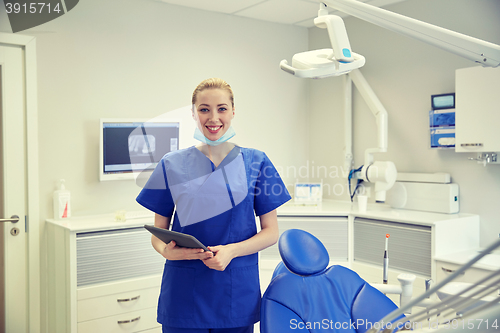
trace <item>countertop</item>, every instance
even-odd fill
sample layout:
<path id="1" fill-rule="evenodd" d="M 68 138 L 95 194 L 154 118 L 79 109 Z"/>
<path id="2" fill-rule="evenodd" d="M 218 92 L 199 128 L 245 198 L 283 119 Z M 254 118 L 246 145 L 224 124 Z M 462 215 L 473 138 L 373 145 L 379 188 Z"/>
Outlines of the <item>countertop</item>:
<path id="1" fill-rule="evenodd" d="M 478 255 L 484 249 L 480 248 L 478 249 L 458 252 L 436 257 L 435 260 L 438 261 L 442 261 L 459 265 L 463 265 L 464 264 Z M 473 267 L 482 269 L 491 270 L 496 270 L 500 269 L 500 253 L 494 252 L 487 255 L 474 264 Z"/>
<path id="2" fill-rule="evenodd" d="M 347 201 L 324 200 L 321 205 L 308 205 L 294 204 L 292 201 L 278 208 L 277 212 L 279 216 L 345 216 L 349 216 L 372 219 L 377 219 L 386 221 L 403 222 L 421 225 L 433 225 L 441 221 L 449 221 L 464 218 L 478 217 L 477 215 L 460 213 L 456 214 L 449 214 L 425 212 L 399 209 L 395 209 L 385 204 L 373 203 L 369 203 L 366 212 L 359 212 L 357 202 L 352 203 Z"/>
<path id="3" fill-rule="evenodd" d="M 353 203 L 346 201 L 325 200 L 319 205 L 297 205 L 292 201 L 278 208 L 277 212 L 278 216 L 285 217 L 295 216 L 326 217 L 346 217 L 350 216 L 355 217 L 416 224 L 419 225 L 434 225 L 442 221 L 451 221 L 463 218 L 477 218 L 477 215 L 458 213 L 460 214 L 445 214 L 395 209 L 389 207 L 388 205 L 382 204 L 369 203 L 366 212 L 358 212 L 357 202 Z M 81 232 L 105 230 L 111 228 L 118 229 L 123 228 L 140 227 L 146 224 L 154 224 L 153 214 L 145 210 L 141 214 L 148 215 L 143 217 L 131 219 L 124 221 L 115 221 L 115 214 L 108 214 L 89 216 L 74 217 L 62 220 L 57 220 L 49 219 L 48 222 L 73 232 Z"/>

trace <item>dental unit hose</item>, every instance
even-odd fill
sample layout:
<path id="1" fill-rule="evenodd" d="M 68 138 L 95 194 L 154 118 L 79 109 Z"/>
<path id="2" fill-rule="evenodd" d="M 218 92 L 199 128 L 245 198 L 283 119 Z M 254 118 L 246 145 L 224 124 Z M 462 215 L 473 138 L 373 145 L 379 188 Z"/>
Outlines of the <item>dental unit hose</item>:
<path id="1" fill-rule="evenodd" d="M 355 177 L 357 172 L 359 172 L 362 170 L 363 166 L 362 166 L 357 169 L 352 169 L 349 174 L 348 179 L 348 184 L 351 203 L 353 200 L 353 198 L 356 193 L 356 192 L 359 187 L 359 186 L 363 181 L 363 179 L 359 178 L 357 179 L 357 183 L 355 188 L 353 192 L 351 192 L 351 179 Z"/>

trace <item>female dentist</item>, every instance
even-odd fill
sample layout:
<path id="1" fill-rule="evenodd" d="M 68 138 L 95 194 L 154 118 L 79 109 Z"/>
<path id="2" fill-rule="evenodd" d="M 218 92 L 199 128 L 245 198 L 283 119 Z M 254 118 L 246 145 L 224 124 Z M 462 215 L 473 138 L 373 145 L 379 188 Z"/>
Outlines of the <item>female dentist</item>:
<path id="1" fill-rule="evenodd" d="M 163 333 L 253 333 L 253 324 L 259 321 L 261 297 L 258 266 L 258 252 L 276 243 L 279 235 L 276 209 L 291 198 L 275 167 L 263 152 L 253 149 L 240 147 L 228 141 L 235 135 L 231 122 L 235 114 L 233 93 L 231 87 L 222 79 L 212 78 L 199 83 L 192 96 L 192 115 L 197 124 L 195 138 L 202 143 L 195 146 L 166 154 L 137 198 L 139 203 L 155 213 L 155 226 L 168 229 L 175 208 L 172 230 L 192 235 L 209 247 L 211 252 L 205 252 L 201 249 L 190 249 L 178 247 L 172 240 L 168 245 L 152 235 L 153 248 L 166 258 L 158 307 L 158 322 L 162 324 Z M 255 216 L 259 217 L 261 230 L 257 232 Z"/>

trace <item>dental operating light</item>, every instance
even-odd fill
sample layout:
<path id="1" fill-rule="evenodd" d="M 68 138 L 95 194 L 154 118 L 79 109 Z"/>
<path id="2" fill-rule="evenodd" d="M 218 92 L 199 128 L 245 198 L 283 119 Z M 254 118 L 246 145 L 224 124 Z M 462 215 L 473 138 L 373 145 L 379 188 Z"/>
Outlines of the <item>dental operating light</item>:
<path id="1" fill-rule="evenodd" d="M 376 201 L 385 202 L 386 191 L 392 187 L 396 179 L 397 171 L 393 162 L 373 162 L 373 152 L 387 152 L 387 113 L 361 74 L 357 69 L 365 65 L 365 58 L 357 53 L 352 52 L 343 20 L 337 16 L 328 14 L 327 6 L 334 8 L 361 19 L 388 29 L 417 39 L 473 61 L 480 64 L 484 67 L 498 67 L 500 63 L 500 46 L 398 14 L 354 0 L 321 0 L 318 15 L 314 22 L 317 27 L 327 29 L 332 49 L 322 49 L 298 53 L 293 56 L 291 66 L 283 59 L 280 64 L 281 69 L 295 76 L 302 78 L 324 78 L 332 76 L 337 76 L 349 73 L 349 77 L 356 86 L 369 106 L 377 121 L 379 147 L 365 150 L 365 163 L 361 171 L 356 173 L 356 177 L 370 183 L 374 183 Z"/>
<path id="2" fill-rule="evenodd" d="M 301 78 L 322 78 L 342 75 L 361 67 L 365 64 L 365 58 L 357 53 L 352 52 L 343 20 L 339 16 L 329 15 L 325 5 L 321 3 L 318 16 L 314 21 L 315 25 L 320 28 L 327 29 L 330 38 L 331 48 L 303 52 L 294 55 L 292 59 L 292 66 L 288 65 L 287 60 L 282 60 L 280 64 L 281 69 L 291 74 Z"/>

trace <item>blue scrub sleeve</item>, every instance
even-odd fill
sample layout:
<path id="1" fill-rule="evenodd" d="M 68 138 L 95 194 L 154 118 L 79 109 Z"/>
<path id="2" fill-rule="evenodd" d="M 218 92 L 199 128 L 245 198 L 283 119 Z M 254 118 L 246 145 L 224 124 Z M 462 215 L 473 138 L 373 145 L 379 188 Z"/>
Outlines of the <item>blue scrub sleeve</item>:
<path id="1" fill-rule="evenodd" d="M 136 199 L 137 202 L 146 208 L 156 213 L 165 217 L 171 217 L 173 213 L 175 205 L 168 185 L 164 160 L 162 159 L 153 172 L 145 186 L 138 195 Z"/>
<path id="2" fill-rule="evenodd" d="M 254 202 L 254 208 L 256 216 L 260 216 L 270 212 L 282 205 L 291 199 L 291 197 L 287 189 L 278 172 L 268 157 L 264 154 L 257 179 L 255 183 L 255 189 L 254 193 L 255 197 Z"/>

